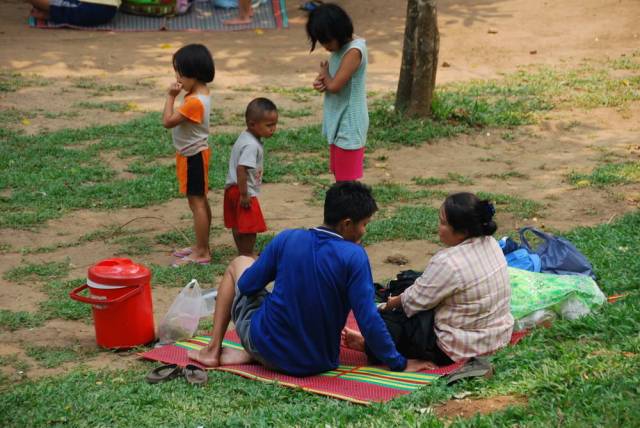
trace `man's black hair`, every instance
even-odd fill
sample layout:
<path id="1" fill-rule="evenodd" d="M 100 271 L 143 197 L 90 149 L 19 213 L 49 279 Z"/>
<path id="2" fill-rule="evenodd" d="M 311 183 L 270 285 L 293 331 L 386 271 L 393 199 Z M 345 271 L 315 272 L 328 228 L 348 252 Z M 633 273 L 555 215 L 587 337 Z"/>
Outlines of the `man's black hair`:
<path id="1" fill-rule="evenodd" d="M 210 51 L 203 44 L 189 44 L 176 51 L 173 56 L 173 67 L 182 77 L 193 78 L 201 82 L 206 83 L 213 81 L 215 74 L 215 65 Z"/>
<path id="2" fill-rule="evenodd" d="M 444 212 L 447 223 L 452 227 L 454 231 L 465 234 L 469 238 L 481 236 L 490 236 L 494 234 L 497 229 L 497 225 L 493 219 L 496 210 L 489 200 L 480 200 L 474 193 L 462 192 L 449 195 L 445 200 L 443 204 Z"/>
<path id="3" fill-rule="evenodd" d="M 324 206 L 324 223 L 328 226 L 335 226 L 341 221 L 345 219 L 350 219 L 355 223 L 372 216 L 378 209 L 377 205 L 371 191 L 370 187 L 356 181 L 344 181 L 333 184 L 329 189 L 326 194 Z"/>
<path id="4" fill-rule="evenodd" d="M 252 100 L 247 106 L 245 113 L 245 119 L 247 124 L 251 121 L 256 122 L 260 121 L 264 117 L 265 113 L 273 111 L 277 112 L 277 108 L 275 104 L 269 98 L 260 97 Z"/>
<path id="5" fill-rule="evenodd" d="M 306 26 L 307 35 L 311 43 L 311 52 L 315 49 L 317 41 L 323 44 L 329 42 L 336 39 L 340 47 L 344 46 L 353 36 L 353 25 L 351 19 L 345 11 L 338 5 L 331 3 L 327 3 L 319 6 L 310 12 Z"/>

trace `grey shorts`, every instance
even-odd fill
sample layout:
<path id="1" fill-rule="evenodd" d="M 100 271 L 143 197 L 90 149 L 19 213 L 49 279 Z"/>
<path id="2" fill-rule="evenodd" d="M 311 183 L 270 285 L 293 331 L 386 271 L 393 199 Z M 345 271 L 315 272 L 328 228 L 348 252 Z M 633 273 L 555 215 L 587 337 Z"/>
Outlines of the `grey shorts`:
<path id="1" fill-rule="evenodd" d="M 271 365 L 265 361 L 253 345 L 251 340 L 250 329 L 251 319 L 253 315 L 261 306 L 269 292 L 264 289 L 251 296 L 241 294 L 236 283 L 235 290 L 235 295 L 232 306 L 231 315 L 235 326 L 236 332 L 240 339 L 241 343 L 245 350 L 255 359 L 264 365 L 270 367 Z"/>

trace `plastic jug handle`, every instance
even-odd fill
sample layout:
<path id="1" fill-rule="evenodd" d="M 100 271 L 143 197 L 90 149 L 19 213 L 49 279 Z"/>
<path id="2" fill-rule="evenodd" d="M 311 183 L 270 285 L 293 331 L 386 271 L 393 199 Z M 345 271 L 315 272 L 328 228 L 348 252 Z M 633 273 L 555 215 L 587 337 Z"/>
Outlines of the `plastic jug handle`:
<path id="1" fill-rule="evenodd" d="M 98 299 L 93 299 L 89 297 L 82 296 L 78 294 L 89 286 L 85 284 L 81 286 L 74 289 L 69 293 L 69 297 L 74 300 L 79 301 L 84 303 L 100 305 L 106 304 L 119 303 L 126 300 L 135 295 L 141 292 L 142 286 L 128 287 L 133 289 L 125 294 L 114 299 L 106 299 L 102 300 Z"/>

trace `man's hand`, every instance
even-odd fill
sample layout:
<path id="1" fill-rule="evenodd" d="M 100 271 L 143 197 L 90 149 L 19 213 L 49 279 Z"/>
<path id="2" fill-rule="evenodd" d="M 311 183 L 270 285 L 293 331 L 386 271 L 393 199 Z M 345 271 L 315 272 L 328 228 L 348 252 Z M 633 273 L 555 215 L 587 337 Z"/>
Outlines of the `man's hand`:
<path id="1" fill-rule="evenodd" d="M 251 206 L 251 199 L 249 195 L 247 194 L 240 196 L 240 203 L 241 207 L 245 209 L 249 209 Z"/>
<path id="2" fill-rule="evenodd" d="M 407 359 L 407 365 L 404 371 L 407 372 L 416 372 L 426 370 L 436 369 L 438 367 L 433 363 L 427 360 L 411 359 Z"/>
<path id="3" fill-rule="evenodd" d="M 179 94 L 182 89 L 182 84 L 177 82 L 173 82 L 169 87 L 167 93 L 168 91 L 168 95 L 175 97 Z"/>

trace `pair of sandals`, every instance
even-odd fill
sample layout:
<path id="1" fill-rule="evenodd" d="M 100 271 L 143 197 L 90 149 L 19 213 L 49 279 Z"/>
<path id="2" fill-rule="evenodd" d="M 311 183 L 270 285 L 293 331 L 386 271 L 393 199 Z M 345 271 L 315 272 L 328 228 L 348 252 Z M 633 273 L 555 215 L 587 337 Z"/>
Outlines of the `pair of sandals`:
<path id="1" fill-rule="evenodd" d="M 188 364 L 184 367 L 179 366 L 176 364 L 167 364 L 154 369 L 147 374 L 145 378 L 148 383 L 155 384 L 167 381 L 184 376 L 187 382 L 196 386 L 202 386 L 206 384 L 208 379 L 208 375 L 206 371 L 200 367 L 192 364 Z"/>

